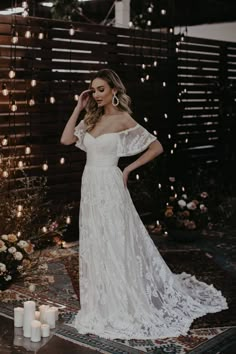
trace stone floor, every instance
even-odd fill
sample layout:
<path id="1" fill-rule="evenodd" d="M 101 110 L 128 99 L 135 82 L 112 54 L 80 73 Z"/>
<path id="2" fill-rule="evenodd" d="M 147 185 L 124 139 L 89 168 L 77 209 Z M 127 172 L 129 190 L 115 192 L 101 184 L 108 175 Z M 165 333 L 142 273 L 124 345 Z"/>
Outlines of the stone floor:
<path id="1" fill-rule="evenodd" d="M 52 330 L 51 336 L 38 344 L 39 343 L 33 343 L 28 339 L 24 338 L 14 326 L 12 319 L 6 317 L 0 316 L 0 354 L 32 353 L 47 354 L 75 354 L 79 353 L 86 354 L 91 354 L 99 351 L 84 347 L 83 347 L 63 339 L 54 335 Z M 235 230 L 225 228 L 221 230 L 214 230 L 203 238 L 188 244 L 180 244 L 170 239 L 155 234 L 151 234 L 152 239 L 160 251 L 163 250 L 170 250 L 183 249 L 188 250 L 201 248 L 208 253 L 210 257 L 214 256 L 219 264 L 224 268 L 232 272 L 232 276 L 236 276 L 235 268 L 236 266 L 235 254 L 236 246 L 235 242 L 236 238 L 236 230 Z M 236 354 L 236 337 L 234 342 L 223 348 L 225 349 L 214 351 L 205 351 L 206 354 Z M 167 353 L 169 351 L 164 351 L 163 352 L 159 352 L 156 354 Z M 197 352 L 195 348 L 194 353 L 205 353 L 201 351 Z M 143 354 L 143 351 L 136 351 Z M 178 353 L 174 351 L 171 354 Z"/>

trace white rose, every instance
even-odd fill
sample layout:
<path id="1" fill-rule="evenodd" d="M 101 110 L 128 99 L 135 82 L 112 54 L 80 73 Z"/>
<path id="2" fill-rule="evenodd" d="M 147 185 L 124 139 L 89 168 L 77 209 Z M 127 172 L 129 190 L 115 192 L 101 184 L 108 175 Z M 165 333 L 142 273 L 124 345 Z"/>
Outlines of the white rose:
<path id="1" fill-rule="evenodd" d="M 190 210 L 195 210 L 197 207 L 195 203 L 194 202 L 190 202 L 187 204 L 187 208 Z"/>
<path id="2" fill-rule="evenodd" d="M 183 199 L 187 199 L 187 195 L 185 194 L 183 194 L 182 197 Z"/>
<path id="3" fill-rule="evenodd" d="M 0 243 L 0 252 L 2 252 L 6 251 L 7 248 L 4 242 L 2 240 Z"/>
<path id="4" fill-rule="evenodd" d="M 11 275 L 6 275 L 8 276 L 4 277 L 6 281 L 8 281 L 12 279 Z"/>
<path id="5" fill-rule="evenodd" d="M 0 272 L 2 272 L 2 273 L 6 271 L 6 265 L 2 263 L 0 263 Z"/>
<path id="6" fill-rule="evenodd" d="M 20 241 L 16 244 L 21 248 L 29 247 L 27 246 L 30 244 L 27 244 L 29 243 L 23 240 Z"/>
<path id="7" fill-rule="evenodd" d="M 17 251 L 15 247 L 10 247 L 8 250 L 9 253 L 13 254 Z"/>
<path id="8" fill-rule="evenodd" d="M 20 271 L 24 268 L 23 267 L 22 265 L 18 265 L 17 268 L 18 271 Z"/>
<path id="9" fill-rule="evenodd" d="M 2 240 L 3 240 L 7 241 L 8 239 L 8 235 L 4 234 L 1 236 Z"/>
<path id="10" fill-rule="evenodd" d="M 182 208 L 186 206 L 186 202 L 185 201 L 181 199 L 181 200 L 178 201 L 178 205 Z"/>
<path id="11" fill-rule="evenodd" d="M 14 258 L 17 260 L 22 260 L 23 258 L 23 256 L 21 252 L 18 252 L 14 253 Z"/>

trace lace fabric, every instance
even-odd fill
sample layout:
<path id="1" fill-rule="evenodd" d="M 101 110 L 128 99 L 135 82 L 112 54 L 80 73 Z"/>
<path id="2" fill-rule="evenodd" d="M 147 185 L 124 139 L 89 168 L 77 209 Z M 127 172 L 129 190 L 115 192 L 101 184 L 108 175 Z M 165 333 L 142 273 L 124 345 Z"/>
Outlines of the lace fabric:
<path id="1" fill-rule="evenodd" d="M 186 273 L 176 274 L 171 271 L 153 242 L 141 220 L 134 206 L 128 190 L 124 185 L 122 172 L 117 165 L 120 156 L 128 156 L 145 150 L 156 138 L 140 125 L 122 132 L 104 134 L 96 138 L 85 132 L 82 122 L 76 133 L 80 140 L 76 142 L 76 146 L 86 151 L 87 160 L 82 177 L 81 190 L 81 199 L 79 215 L 79 253 L 80 309 L 72 325 L 82 334 L 90 333 L 109 339 L 153 339 L 178 336 L 187 334 L 193 320 L 206 314 L 220 311 L 228 308 L 227 301 L 220 291 L 213 286 L 200 281 L 193 275 Z"/>

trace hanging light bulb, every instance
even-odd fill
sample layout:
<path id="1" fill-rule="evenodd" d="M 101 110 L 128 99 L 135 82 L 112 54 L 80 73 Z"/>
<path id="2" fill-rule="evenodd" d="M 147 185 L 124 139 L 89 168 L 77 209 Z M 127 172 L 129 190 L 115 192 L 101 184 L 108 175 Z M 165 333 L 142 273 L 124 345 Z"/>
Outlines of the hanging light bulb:
<path id="1" fill-rule="evenodd" d="M 79 95 L 77 94 L 74 95 L 74 100 L 77 101 L 79 100 Z"/>
<path id="2" fill-rule="evenodd" d="M 19 168 L 23 168 L 24 164 L 22 160 L 21 160 L 19 161 L 18 162 L 18 166 Z"/>
<path id="3" fill-rule="evenodd" d="M 47 228 L 44 226 L 43 225 L 42 230 L 45 234 L 47 232 Z"/>
<path id="4" fill-rule="evenodd" d="M 166 15 L 166 10 L 165 9 L 161 9 L 161 15 L 164 15 L 162 16 Z"/>
<path id="5" fill-rule="evenodd" d="M 48 169 L 48 165 L 46 161 L 44 164 L 43 162 L 42 169 L 45 171 L 49 170 Z"/>
<path id="6" fill-rule="evenodd" d="M 8 138 L 5 136 L 2 140 L 2 146 L 7 146 L 8 144 Z"/>
<path id="7" fill-rule="evenodd" d="M 25 148 L 25 154 L 28 155 L 31 153 L 31 148 L 28 144 Z"/>
<path id="8" fill-rule="evenodd" d="M 17 105 L 15 100 L 12 100 L 10 108 L 12 112 L 16 112 L 17 110 Z"/>
<path id="9" fill-rule="evenodd" d="M 8 178 L 9 174 L 8 171 L 4 170 L 2 174 L 2 175 L 4 178 Z"/>
<path id="10" fill-rule="evenodd" d="M 172 184 L 170 187 L 171 190 L 174 190 L 174 186 Z"/>
<path id="11" fill-rule="evenodd" d="M 188 138 L 186 138 L 185 141 L 185 143 L 188 143 Z"/>
<path id="12" fill-rule="evenodd" d="M 144 117 L 144 121 L 147 122 L 148 122 L 148 118 L 146 117 Z"/>
<path id="13" fill-rule="evenodd" d="M 153 62 L 153 66 L 156 67 L 158 63 L 156 60 Z"/>
<path id="14" fill-rule="evenodd" d="M 29 29 L 27 30 L 26 30 L 25 34 L 25 38 L 31 38 L 32 35 L 30 29 Z"/>
<path id="15" fill-rule="evenodd" d="M 181 188 L 184 193 L 185 191 L 185 187 L 183 185 L 182 188 Z"/>
<path id="16" fill-rule="evenodd" d="M 44 33 L 42 29 L 40 29 L 40 32 L 38 34 L 38 39 L 40 39 L 40 40 L 44 39 Z"/>
<path id="17" fill-rule="evenodd" d="M 9 73 L 8 74 L 9 78 L 13 79 L 15 77 L 16 73 L 14 69 L 12 68 L 14 67 L 11 67 Z"/>
<path id="18" fill-rule="evenodd" d="M 165 87 L 166 87 L 166 82 L 162 82 L 162 86 Z"/>
<path id="19" fill-rule="evenodd" d="M 177 143 L 175 143 L 174 146 L 175 150 L 177 147 Z"/>
<path id="20" fill-rule="evenodd" d="M 144 68 L 145 70 L 146 66 L 143 62 L 142 67 L 143 70 Z"/>
<path id="21" fill-rule="evenodd" d="M 21 232 L 19 230 L 17 233 L 18 238 L 19 237 L 21 236 Z"/>
<path id="22" fill-rule="evenodd" d="M 9 93 L 9 91 L 8 91 L 6 83 L 3 83 L 2 86 L 2 92 L 3 96 L 7 96 Z"/>
<path id="23" fill-rule="evenodd" d="M 176 197 L 178 196 L 176 192 L 174 195 L 174 198 L 178 198 Z"/>
<path id="24" fill-rule="evenodd" d="M 36 79 L 31 79 L 30 85 L 33 87 L 34 87 L 38 84 L 37 83 Z"/>
<path id="25" fill-rule="evenodd" d="M 133 27 L 133 22 L 131 21 L 129 21 L 129 28 Z"/>
<path id="26" fill-rule="evenodd" d="M 75 30 L 73 26 L 74 25 L 71 25 L 69 31 L 69 33 L 72 37 L 75 33 Z"/>
<path id="27" fill-rule="evenodd" d="M 160 190 L 162 186 L 161 187 L 161 183 L 160 184 L 159 182 L 158 187 Z"/>
<path id="28" fill-rule="evenodd" d="M 147 74 L 145 78 L 147 80 L 149 80 L 149 74 Z"/>
<path id="29" fill-rule="evenodd" d="M 173 33 L 174 31 L 172 27 L 170 28 L 169 29 L 169 33 Z"/>
<path id="30" fill-rule="evenodd" d="M 71 218 L 72 217 L 68 216 L 66 218 L 66 223 L 69 224 L 71 223 Z"/>
<path id="31" fill-rule="evenodd" d="M 64 164 L 65 163 L 65 159 L 66 158 L 62 157 L 60 159 L 60 164 Z"/>
<path id="32" fill-rule="evenodd" d="M 55 101 L 55 97 L 51 94 L 49 100 L 51 104 L 54 104 L 56 100 Z"/>
<path id="33" fill-rule="evenodd" d="M 144 77 L 140 77 L 142 78 L 140 79 L 143 84 L 145 82 L 145 78 Z"/>
<path id="34" fill-rule="evenodd" d="M 20 211 L 18 211 L 16 215 L 17 217 L 21 217 L 22 216 L 22 212 Z"/>
<path id="35" fill-rule="evenodd" d="M 32 106 L 36 105 L 35 104 L 35 101 L 34 97 L 31 97 L 29 101 L 29 105 Z"/>
<path id="36" fill-rule="evenodd" d="M 151 26 L 152 25 L 152 21 L 150 20 L 147 21 L 147 26 Z"/>
<path id="37" fill-rule="evenodd" d="M 167 119 L 168 118 L 168 114 L 166 113 L 164 113 L 164 118 Z"/>
<path id="38" fill-rule="evenodd" d="M 13 29 L 11 42 L 14 44 L 18 43 L 19 37 L 18 36 L 18 32 L 17 32 L 14 30 Z"/>
<path id="39" fill-rule="evenodd" d="M 150 14 L 151 13 L 153 12 L 153 6 L 150 5 L 147 10 Z"/>
<path id="40" fill-rule="evenodd" d="M 168 134 L 168 139 L 171 139 L 171 134 Z"/>
<path id="41" fill-rule="evenodd" d="M 156 137 L 157 135 L 157 131 L 155 130 L 154 129 L 153 133 Z"/>
<path id="42" fill-rule="evenodd" d="M 136 174 L 136 180 L 139 180 L 140 178 L 139 174 Z"/>
<path id="43" fill-rule="evenodd" d="M 17 208 L 18 211 L 22 211 L 23 210 L 23 206 L 22 205 L 18 205 Z"/>

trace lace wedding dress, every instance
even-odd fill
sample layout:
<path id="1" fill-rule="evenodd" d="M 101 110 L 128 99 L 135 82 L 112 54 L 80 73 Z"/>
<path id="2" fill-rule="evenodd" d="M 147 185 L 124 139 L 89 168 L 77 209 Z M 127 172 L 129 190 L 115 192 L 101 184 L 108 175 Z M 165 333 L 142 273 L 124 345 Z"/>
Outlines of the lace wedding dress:
<path id="1" fill-rule="evenodd" d="M 228 308 L 227 303 L 221 292 L 214 287 L 196 279 L 196 277 L 184 272 L 180 274 L 173 273 L 165 262 L 149 235 L 138 214 L 131 199 L 128 189 L 124 186 L 122 172 L 117 165 L 119 157 L 135 155 L 145 150 L 157 138 L 139 124 L 132 128 L 116 133 L 106 133 L 95 138 L 85 130 L 85 125 L 83 119 L 75 128 L 75 134 L 78 138 L 76 146 L 86 152 L 87 159 L 82 178 L 81 197 L 79 220 L 80 239 L 79 244 L 80 309 L 72 325 L 82 334 L 90 333 L 109 339 L 154 339 L 168 337 L 174 337 L 187 334 L 193 320 L 208 313 L 214 313 Z"/>

